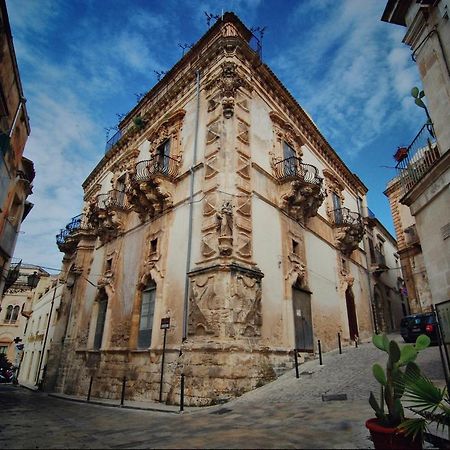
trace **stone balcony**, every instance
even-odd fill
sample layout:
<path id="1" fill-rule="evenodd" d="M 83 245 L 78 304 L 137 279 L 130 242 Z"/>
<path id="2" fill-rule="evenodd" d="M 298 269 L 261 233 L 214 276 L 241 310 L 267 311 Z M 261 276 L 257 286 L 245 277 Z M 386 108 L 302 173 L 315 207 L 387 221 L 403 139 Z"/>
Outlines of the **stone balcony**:
<path id="1" fill-rule="evenodd" d="M 293 156 L 280 161 L 273 164 L 274 176 L 278 180 L 282 187 L 281 198 L 281 207 L 284 209 L 298 221 L 304 221 L 310 217 L 315 216 L 325 197 L 325 193 L 322 186 L 323 180 L 319 175 L 318 169 L 315 166 L 307 164 L 301 162 L 300 158 Z"/>
<path id="2" fill-rule="evenodd" d="M 61 252 L 66 253 L 73 253 L 76 248 L 78 243 L 83 235 L 83 234 L 90 233 L 89 228 L 85 214 L 80 214 L 80 215 L 73 217 L 66 227 L 60 230 L 60 233 L 56 237 L 56 242 L 58 247 Z"/>
<path id="3" fill-rule="evenodd" d="M 123 215 L 127 208 L 126 197 L 125 192 L 117 190 L 111 190 L 107 193 L 97 195 L 90 204 L 87 214 L 87 219 L 95 234 L 104 242 L 115 236 L 123 230 Z"/>
<path id="4" fill-rule="evenodd" d="M 359 213 L 351 211 L 345 207 L 338 208 L 331 211 L 332 224 L 336 231 L 336 242 L 338 247 L 342 253 L 348 256 L 357 248 L 364 235 L 364 224 L 361 216 Z"/>
<path id="5" fill-rule="evenodd" d="M 138 162 L 130 178 L 130 185 L 126 193 L 128 201 L 132 209 L 138 213 L 141 220 L 143 221 L 148 217 L 153 217 L 172 205 L 172 199 L 175 187 L 175 181 L 179 173 L 181 163 L 180 159 L 176 159 L 166 155 L 155 155 L 151 159 Z"/>

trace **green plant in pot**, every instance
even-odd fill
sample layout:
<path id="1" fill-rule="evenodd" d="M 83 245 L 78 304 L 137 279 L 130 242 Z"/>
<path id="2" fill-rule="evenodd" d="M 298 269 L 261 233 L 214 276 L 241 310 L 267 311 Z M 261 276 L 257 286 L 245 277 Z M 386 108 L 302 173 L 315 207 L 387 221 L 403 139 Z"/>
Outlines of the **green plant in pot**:
<path id="1" fill-rule="evenodd" d="M 419 436 L 424 436 L 425 432 L 431 433 L 430 425 L 435 425 L 436 429 L 449 430 L 450 424 L 450 398 L 449 393 L 446 387 L 442 388 L 437 387 L 427 376 L 419 373 L 410 373 L 403 377 L 405 391 L 404 396 L 408 403 L 406 408 L 416 414 L 417 417 L 404 420 L 398 427 L 404 431 L 406 435 Z M 438 437 L 434 435 L 434 439 L 440 443 L 439 447 L 450 448 L 450 441 L 442 436 Z"/>
<path id="2" fill-rule="evenodd" d="M 400 347 L 395 340 L 389 340 L 386 334 L 374 335 L 372 341 L 375 346 L 388 354 L 388 358 L 385 370 L 376 362 L 372 367 L 373 375 L 380 385 L 380 397 L 378 401 L 372 391 L 368 400 L 376 415 L 376 419 L 370 419 L 365 423 L 371 433 L 375 448 L 397 449 L 407 447 L 412 448 L 421 448 L 421 438 L 413 439 L 412 435 L 406 436 L 399 426 L 405 419 L 403 406 L 401 400 L 405 390 L 404 377 L 408 377 L 421 373 L 418 367 L 414 362 L 419 352 L 429 346 L 430 340 L 425 334 L 418 337 L 415 344 L 407 344 Z"/>

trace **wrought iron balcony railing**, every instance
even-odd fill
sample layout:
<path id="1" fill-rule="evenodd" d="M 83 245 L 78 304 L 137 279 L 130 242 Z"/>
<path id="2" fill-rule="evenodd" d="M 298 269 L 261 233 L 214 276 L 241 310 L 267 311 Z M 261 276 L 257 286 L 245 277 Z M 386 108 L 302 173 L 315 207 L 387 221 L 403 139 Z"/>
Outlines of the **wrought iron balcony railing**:
<path id="1" fill-rule="evenodd" d="M 426 123 L 421 129 L 407 149 L 399 149 L 394 157 L 398 160 L 396 167 L 405 194 L 413 188 L 430 169 L 440 157 L 440 153 L 436 141 L 432 124 Z"/>
<path id="2" fill-rule="evenodd" d="M 121 139 L 122 135 L 122 131 L 120 130 L 118 130 L 106 143 L 105 149 L 105 153 L 106 153 Z"/>
<path id="3" fill-rule="evenodd" d="M 345 207 L 340 208 L 332 210 L 332 219 L 333 223 L 337 226 L 363 226 L 361 215 L 359 213 L 351 211 Z"/>
<path id="4" fill-rule="evenodd" d="M 99 194 L 96 199 L 96 207 L 100 209 L 107 209 L 111 208 L 124 209 L 126 208 L 126 204 L 125 199 L 126 199 L 126 195 L 124 191 L 115 190 L 111 190 L 105 194 Z"/>
<path id="5" fill-rule="evenodd" d="M 284 182 L 284 181 L 300 179 L 306 183 L 321 186 L 323 179 L 319 175 L 318 169 L 313 165 L 302 163 L 299 158 L 292 156 L 276 163 L 274 166 L 275 177 L 280 181 Z"/>
<path id="6" fill-rule="evenodd" d="M 75 232 L 84 227 L 85 221 L 84 213 L 74 217 L 73 217 L 69 223 L 67 224 L 65 228 L 60 230 L 60 233 L 56 237 L 56 242 L 59 248 L 63 247 L 67 244 L 69 239 Z"/>
<path id="7" fill-rule="evenodd" d="M 134 181 L 149 181 L 156 175 L 161 175 L 166 177 L 170 179 L 175 179 L 178 174 L 179 166 L 179 160 L 166 155 L 162 156 L 158 155 L 148 160 L 141 161 L 136 164 Z"/>
<path id="8" fill-rule="evenodd" d="M 375 265 L 382 269 L 386 270 L 388 267 L 386 264 L 386 259 L 384 254 L 380 252 L 381 251 L 376 248 L 374 249 L 374 253 L 375 254 L 371 255 L 371 263 Z"/>

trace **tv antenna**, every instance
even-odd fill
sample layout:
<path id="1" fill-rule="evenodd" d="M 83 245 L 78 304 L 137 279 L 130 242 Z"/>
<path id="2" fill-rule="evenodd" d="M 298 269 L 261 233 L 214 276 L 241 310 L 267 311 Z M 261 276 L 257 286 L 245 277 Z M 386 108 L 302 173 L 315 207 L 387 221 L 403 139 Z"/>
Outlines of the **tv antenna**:
<path id="1" fill-rule="evenodd" d="M 184 56 L 186 49 L 190 49 L 192 48 L 194 44 L 183 43 L 185 44 L 178 43 L 178 45 L 182 50 L 182 56 Z"/>
<path id="2" fill-rule="evenodd" d="M 159 71 L 153 70 L 154 74 L 155 73 L 157 77 L 157 81 L 159 82 L 167 73 L 167 71 Z"/>
<path id="3" fill-rule="evenodd" d="M 205 13 L 208 29 L 211 25 L 211 21 L 214 19 L 216 21 L 222 18 L 223 16 L 223 14 L 221 15 L 214 14 L 204 11 L 204 15 Z"/>

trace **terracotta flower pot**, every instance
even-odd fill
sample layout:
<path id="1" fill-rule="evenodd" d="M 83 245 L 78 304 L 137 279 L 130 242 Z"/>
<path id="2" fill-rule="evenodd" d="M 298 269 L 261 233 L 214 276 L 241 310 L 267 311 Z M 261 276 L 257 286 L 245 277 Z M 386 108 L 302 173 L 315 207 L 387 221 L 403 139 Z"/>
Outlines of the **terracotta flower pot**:
<path id="1" fill-rule="evenodd" d="M 422 441 L 417 437 L 414 441 L 411 436 L 405 436 L 397 427 L 384 427 L 379 424 L 379 419 L 373 418 L 366 421 L 365 425 L 369 429 L 375 449 L 400 450 L 404 449 L 413 450 L 418 450 L 422 449 Z"/>

